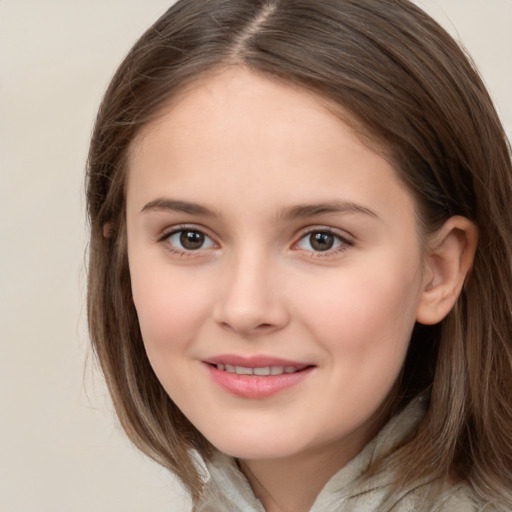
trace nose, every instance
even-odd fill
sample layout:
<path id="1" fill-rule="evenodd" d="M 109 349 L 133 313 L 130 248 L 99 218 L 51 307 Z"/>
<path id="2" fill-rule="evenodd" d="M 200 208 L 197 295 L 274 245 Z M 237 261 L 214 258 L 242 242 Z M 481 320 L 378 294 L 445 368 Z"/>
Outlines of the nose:
<path id="1" fill-rule="evenodd" d="M 215 321 L 223 328 L 237 333 L 245 337 L 256 336 L 260 334 L 268 334 L 284 328 L 288 323 L 290 319 L 283 287 L 283 276 L 279 271 L 278 265 L 269 261 L 269 258 L 260 257 L 254 253 L 246 257 L 241 256 L 224 270 L 223 281 L 216 304 L 214 315 Z"/>

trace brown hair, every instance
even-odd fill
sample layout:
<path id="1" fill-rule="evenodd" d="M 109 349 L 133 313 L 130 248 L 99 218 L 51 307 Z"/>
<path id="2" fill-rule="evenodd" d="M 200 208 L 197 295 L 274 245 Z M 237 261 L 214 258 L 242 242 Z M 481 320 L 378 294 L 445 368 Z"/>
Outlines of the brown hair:
<path id="1" fill-rule="evenodd" d="M 128 149 L 137 134 L 187 84 L 218 66 L 237 65 L 304 87 L 340 105 L 368 137 L 391 154 L 396 170 L 416 197 L 422 229 L 431 233 L 452 215 L 463 215 L 478 225 L 480 240 L 472 272 L 452 312 L 438 326 L 415 326 L 393 408 L 394 412 L 420 391 L 430 391 L 430 410 L 413 437 L 385 463 L 394 465 L 400 485 L 410 486 L 426 477 L 445 479 L 456 477 L 469 483 L 481 502 L 512 503 L 512 175 L 510 148 L 490 98 L 470 59 L 435 21 L 406 0 L 179 0 L 140 38 L 119 68 L 106 93 L 98 115 L 89 154 L 87 193 L 91 230 L 88 293 L 88 317 L 92 342 L 104 373 L 122 426 L 136 446 L 178 475 L 196 499 L 202 486 L 189 452 L 192 448 L 208 459 L 213 448 L 173 404 L 154 375 L 146 356 L 131 295 L 124 225 L 124 184 Z"/>

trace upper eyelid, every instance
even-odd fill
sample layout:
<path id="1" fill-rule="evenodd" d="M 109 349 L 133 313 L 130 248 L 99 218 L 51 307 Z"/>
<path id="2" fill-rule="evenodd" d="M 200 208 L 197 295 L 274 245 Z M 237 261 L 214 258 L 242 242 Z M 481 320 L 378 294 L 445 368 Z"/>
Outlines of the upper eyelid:
<path id="1" fill-rule="evenodd" d="M 209 235 L 204 228 L 199 228 L 189 224 L 187 225 L 177 225 L 164 229 L 156 239 L 156 242 L 163 245 L 167 251 L 170 251 L 171 253 L 189 257 L 202 255 L 205 250 L 208 251 L 220 248 L 220 244 L 216 241 L 215 237 Z M 185 231 L 193 231 L 201 233 L 213 243 L 213 247 L 201 247 L 197 249 L 191 249 L 181 248 L 170 242 L 170 237 Z"/>
<path id="2" fill-rule="evenodd" d="M 164 228 L 157 236 L 157 238 L 159 241 L 163 240 L 167 238 L 171 235 L 179 232 L 188 230 L 191 231 L 196 231 L 202 233 L 210 238 L 215 241 L 216 241 L 215 235 L 212 235 L 210 230 L 201 225 L 193 224 L 179 224 Z"/>
<path id="3" fill-rule="evenodd" d="M 352 243 L 355 237 L 348 232 L 344 230 L 339 229 L 328 226 L 318 225 L 305 227 L 299 230 L 296 236 L 297 242 L 309 234 L 317 232 L 327 232 L 347 242 Z"/>
<path id="4" fill-rule="evenodd" d="M 349 244 L 354 244 L 354 236 L 345 230 L 324 225 L 318 224 L 320 225 L 310 225 L 302 228 L 296 232 L 292 246 L 296 245 L 302 239 L 309 234 L 316 232 L 327 232 L 337 237 L 341 240 Z M 187 230 L 200 232 L 214 241 L 215 245 L 221 245 L 216 235 L 211 232 L 208 228 L 199 224 L 191 223 L 182 223 L 164 228 L 157 236 L 157 241 L 163 241 L 173 234 Z"/>

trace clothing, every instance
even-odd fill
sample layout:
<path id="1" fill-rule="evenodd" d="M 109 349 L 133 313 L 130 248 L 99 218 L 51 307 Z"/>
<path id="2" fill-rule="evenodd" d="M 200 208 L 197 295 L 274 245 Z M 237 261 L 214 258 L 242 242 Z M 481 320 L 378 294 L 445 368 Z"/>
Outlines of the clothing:
<path id="1" fill-rule="evenodd" d="M 468 489 L 463 485 L 454 486 L 446 493 L 435 494 L 438 498 L 436 504 L 427 503 L 424 498 L 435 483 L 427 482 L 399 496 L 393 497 L 393 504 L 383 510 L 382 503 L 390 488 L 391 474 L 383 473 L 364 479 L 359 478 L 371 460 L 382 453 L 388 453 L 391 448 L 399 443 L 418 425 L 425 413 L 425 401 L 420 397 L 411 402 L 402 412 L 392 419 L 360 453 L 329 480 L 317 498 L 310 512 L 383 512 L 388 510 L 392 512 L 476 512 L 484 510 L 472 501 Z M 205 488 L 201 497 L 193 512 L 265 512 L 263 505 L 254 495 L 248 481 L 238 468 L 233 458 L 218 453 L 206 465 L 206 479 Z M 495 509 L 485 507 L 486 512 L 490 512 Z"/>

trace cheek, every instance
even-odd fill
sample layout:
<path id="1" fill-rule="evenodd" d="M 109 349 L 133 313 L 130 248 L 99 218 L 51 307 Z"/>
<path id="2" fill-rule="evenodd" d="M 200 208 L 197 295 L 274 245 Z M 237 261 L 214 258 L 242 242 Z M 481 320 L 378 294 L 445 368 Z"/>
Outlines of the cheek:
<path id="1" fill-rule="evenodd" d="M 153 272 L 146 270 L 142 273 L 132 272 L 132 289 L 134 301 L 145 346 L 151 362 L 156 364 L 158 359 L 168 353 L 170 354 L 186 350 L 205 320 L 210 314 L 209 295 L 204 285 L 202 287 L 194 286 L 191 277 L 183 273 L 167 271 Z"/>
<path id="2" fill-rule="evenodd" d="M 415 322 L 420 286 L 419 275 L 416 268 L 406 262 L 402 265 L 395 261 L 395 265 L 375 264 L 370 267 L 365 265 L 334 276 L 329 286 L 322 290 L 306 284 L 303 289 L 316 290 L 302 297 L 301 309 L 304 313 L 303 322 L 307 323 L 310 330 L 314 331 L 316 339 L 332 357 L 339 368 L 343 368 L 344 373 L 357 382 L 366 372 L 374 376 L 373 382 L 378 382 L 380 373 L 384 379 L 393 379 L 399 371 L 404 359 Z"/>

